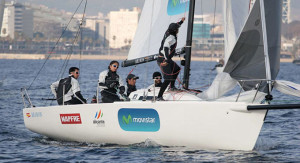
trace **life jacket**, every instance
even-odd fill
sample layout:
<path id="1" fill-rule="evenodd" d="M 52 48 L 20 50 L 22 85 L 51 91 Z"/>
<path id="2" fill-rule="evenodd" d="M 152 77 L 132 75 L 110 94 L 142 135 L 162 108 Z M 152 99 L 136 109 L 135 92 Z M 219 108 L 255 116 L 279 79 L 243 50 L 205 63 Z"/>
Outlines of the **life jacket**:
<path id="1" fill-rule="evenodd" d="M 111 72 L 113 71 L 109 70 L 105 79 L 105 83 L 106 85 L 110 85 L 111 83 L 116 82 L 116 86 L 119 87 L 119 75 L 115 72 Z M 113 88 L 110 88 L 106 90 L 112 93 L 116 93 L 117 91 L 117 90 Z"/>
<path id="2" fill-rule="evenodd" d="M 72 77 L 70 76 L 66 78 L 60 80 L 59 83 L 58 87 L 56 91 L 57 95 L 57 101 L 59 105 L 63 105 L 63 96 L 68 93 L 68 92 L 71 88 L 72 87 L 71 83 Z M 63 92 L 63 88 L 65 88 L 64 91 L 64 95 Z"/>

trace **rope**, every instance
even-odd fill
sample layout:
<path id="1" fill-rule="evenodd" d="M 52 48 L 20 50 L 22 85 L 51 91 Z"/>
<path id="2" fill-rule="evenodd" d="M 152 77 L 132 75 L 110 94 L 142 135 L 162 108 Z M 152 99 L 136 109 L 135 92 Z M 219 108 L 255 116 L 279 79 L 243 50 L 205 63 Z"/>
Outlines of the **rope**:
<path id="1" fill-rule="evenodd" d="M 174 75 L 178 74 L 181 70 L 181 69 L 175 73 L 169 74 L 165 73 L 162 68 L 161 65 L 162 67 L 162 62 L 160 65 L 161 72 L 166 75 Z M 175 65 L 177 63 L 174 62 L 173 70 L 172 73 L 174 71 Z"/>
<path id="2" fill-rule="evenodd" d="M 251 1 L 253 0 L 249 0 L 249 11 L 247 12 L 250 12 L 251 8 Z"/>
<path id="3" fill-rule="evenodd" d="M 87 2 L 87 0 L 86 0 L 84 8 L 84 10 L 81 22 L 79 25 L 79 26 L 74 39 L 73 40 L 71 48 L 68 54 L 65 59 L 60 71 L 58 75 L 56 80 L 58 80 L 62 78 L 64 72 L 65 72 L 68 65 L 70 59 L 73 52 L 73 48 L 75 44 L 76 41 L 77 43 L 79 36 L 80 33 L 81 35 L 81 31 L 83 23 L 82 23 L 84 19 L 86 10 Z M 78 7 L 77 8 L 75 12 L 71 18 L 69 22 L 71 22 L 71 21 L 81 5 L 83 1 L 84 0 L 82 0 Z M 81 56 L 82 50 L 80 46 L 80 53 L 79 68 L 81 64 Z M 50 91 L 48 98 L 51 96 L 51 92 Z M 65 29 L 65 31 L 68 27 L 69 25 L 69 23 Z M 52 105 L 52 102 L 54 101 L 51 101 L 50 105 Z M 60 38 L 61 38 L 64 33 L 63 31 L 63 33 Z"/>
<path id="4" fill-rule="evenodd" d="M 72 20 L 77 12 L 83 1 L 84 0 L 81 0 L 81 1 L 74 13 L 71 18 L 67 25 L 64 29 L 62 33 L 57 41 L 55 45 L 51 50 L 47 57 L 42 66 L 33 80 L 27 89 L 28 90 L 29 90 L 39 75 L 45 66 L 45 65 L 49 59 L 59 42 L 62 37 L 66 31 Z"/>
<path id="5" fill-rule="evenodd" d="M 186 1 L 185 4 L 185 8 L 184 17 L 186 17 L 187 4 L 188 1 Z"/>
<path id="6" fill-rule="evenodd" d="M 136 67 L 135 65 L 133 69 L 132 67 L 132 69 L 128 74 L 128 75 L 132 73 Z"/>
<path id="7" fill-rule="evenodd" d="M 216 1 L 216 0 L 215 1 L 214 9 L 214 13 L 213 24 L 212 35 L 214 35 L 215 31 L 214 32 L 215 24 L 216 10 L 216 4 L 217 6 Z M 211 46 L 212 50 L 211 48 L 212 52 L 211 57 L 211 61 L 212 63 L 212 59 L 214 51 L 214 37 L 212 37 L 212 42 Z M 211 77 L 212 73 L 210 71 L 209 78 L 209 83 L 211 83 Z"/>
<path id="8" fill-rule="evenodd" d="M 83 31 L 82 26 L 84 21 L 86 10 L 87 4 L 87 0 L 86 0 L 83 13 L 81 22 L 80 27 L 81 31 L 80 29 L 80 55 L 79 66 L 79 70 L 81 67 L 82 53 L 82 35 Z"/>

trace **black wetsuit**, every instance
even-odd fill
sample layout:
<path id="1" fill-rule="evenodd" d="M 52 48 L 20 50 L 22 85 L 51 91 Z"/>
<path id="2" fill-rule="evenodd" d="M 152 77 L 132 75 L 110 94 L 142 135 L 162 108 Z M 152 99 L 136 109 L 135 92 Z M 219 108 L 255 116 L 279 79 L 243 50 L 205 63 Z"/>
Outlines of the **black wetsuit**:
<path id="1" fill-rule="evenodd" d="M 127 95 L 129 98 L 130 93 L 136 91 L 137 89 L 135 85 L 134 86 L 130 85 L 127 83 Z"/>
<path id="2" fill-rule="evenodd" d="M 175 82 L 180 71 L 180 67 L 172 60 L 172 58 L 175 54 L 176 53 L 177 39 L 176 33 L 172 33 L 168 30 L 167 30 L 161 43 L 161 45 L 159 51 L 159 56 L 157 60 L 157 63 L 161 70 L 163 75 L 164 81 L 161 86 L 160 93 L 159 91 L 158 97 L 162 97 L 163 94 L 168 85 L 171 83 L 170 88 L 174 88 L 175 86 Z M 166 41 L 168 41 L 169 47 L 165 46 Z M 183 22 L 181 21 L 177 23 L 180 26 Z M 166 62 L 167 63 L 166 65 L 162 64 Z"/>
<path id="3" fill-rule="evenodd" d="M 158 83 L 154 85 L 156 86 L 154 87 L 161 87 L 162 85 L 162 83 Z"/>

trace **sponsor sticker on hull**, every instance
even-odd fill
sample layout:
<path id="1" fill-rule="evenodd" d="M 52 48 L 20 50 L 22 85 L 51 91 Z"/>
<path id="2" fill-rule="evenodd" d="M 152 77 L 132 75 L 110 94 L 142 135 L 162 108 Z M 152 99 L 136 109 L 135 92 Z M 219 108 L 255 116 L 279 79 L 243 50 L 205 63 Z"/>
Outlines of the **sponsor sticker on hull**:
<path id="1" fill-rule="evenodd" d="M 105 121 L 101 118 L 103 118 L 103 112 L 100 108 L 100 110 L 96 112 L 93 122 L 93 124 L 97 125 L 99 127 L 105 127 Z"/>
<path id="2" fill-rule="evenodd" d="M 80 114 L 78 113 L 73 113 L 71 114 L 60 114 L 61 123 L 64 124 L 82 124 Z"/>
<path id="3" fill-rule="evenodd" d="M 171 16 L 176 15 L 178 15 L 189 11 L 189 4 L 190 0 L 169 0 L 167 8 L 167 14 Z"/>
<path id="4" fill-rule="evenodd" d="M 42 117 L 42 112 L 33 112 L 29 113 L 26 113 L 26 117 L 31 118 L 32 117 L 33 118 Z"/>
<path id="5" fill-rule="evenodd" d="M 122 129 L 126 131 L 130 131 L 149 132 L 154 132 L 159 131 L 160 127 L 160 121 L 159 116 L 156 110 L 152 109 L 141 109 L 127 108 L 123 108 L 118 111 L 118 118 L 119 124 Z"/>

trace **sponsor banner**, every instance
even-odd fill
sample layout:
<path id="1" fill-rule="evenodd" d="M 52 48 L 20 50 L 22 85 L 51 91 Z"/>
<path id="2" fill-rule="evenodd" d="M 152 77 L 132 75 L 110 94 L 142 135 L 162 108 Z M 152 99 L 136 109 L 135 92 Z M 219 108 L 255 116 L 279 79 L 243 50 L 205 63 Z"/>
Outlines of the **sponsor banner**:
<path id="1" fill-rule="evenodd" d="M 152 109 L 139 109 L 123 108 L 118 111 L 118 118 L 119 124 L 122 129 L 126 131 L 131 131 L 150 132 L 154 132 L 159 131 L 160 127 L 160 121 L 159 116 L 156 110 Z"/>
<path id="2" fill-rule="evenodd" d="M 71 114 L 60 114 L 61 123 L 64 124 L 82 124 L 80 114 L 78 113 L 73 113 Z"/>
<path id="3" fill-rule="evenodd" d="M 32 117 L 33 118 L 42 117 L 42 112 L 33 112 L 29 113 L 26 113 L 26 117 L 31 118 Z"/>
<path id="4" fill-rule="evenodd" d="M 93 124 L 97 125 L 97 127 L 105 127 L 105 121 L 101 118 L 103 118 L 103 111 L 101 111 L 101 109 L 97 112 L 96 112 L 93 122 Z"/>
<path id="5" fill-rule="evenodd" d="M 167 8 L 167 11 L 168 15 L 172 16 L 173 15 L 177 15 L 187 12 L 188 14 L 189 10 L 189 2 L 191 1 L 187 0 L 169 0 Z"/>

